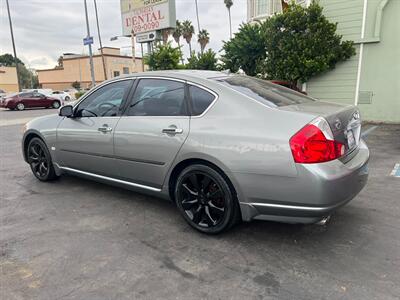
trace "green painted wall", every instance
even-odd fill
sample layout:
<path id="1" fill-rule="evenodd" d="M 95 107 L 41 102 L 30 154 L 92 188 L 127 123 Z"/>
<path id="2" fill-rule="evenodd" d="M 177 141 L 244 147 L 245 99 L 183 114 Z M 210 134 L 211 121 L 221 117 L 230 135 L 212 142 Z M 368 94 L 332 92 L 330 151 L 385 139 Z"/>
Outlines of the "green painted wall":
<path id="1" fill-rule="evenodd" d="M 368 92 L 372 93 L 371 104 L 363 104 L 359 102 L 360 110 L 364 119 L 389 122 L 400 122 L 400 0 L 389 0 L 384 8 L 381 21 L 380 36 L 374 36 L 374 32 L 376 25 L 376 14 L 378 6 L 381 1 L 368 1 L 369 8 L 367 16 L 366 39 L 379 38 L 380 42 L 376 43 L 368 43 L 364 44 L 364 49 L 361 73 L 360 92 Z"/>
<path id="2" fill-rule="evenodd" d="M 340 0 L 321 0 L 320 4 L 324 7 L 324 13 L 332 22 L 338 22 L 338 33 L 343 35 L 343 39 L 355 41 L 357 54 L 349 60 L 338 64 L 335 69 L 312 79 L 307 84 L 307 92 L 312 96 L 321 100 L 342 103 L 354 104 L 355 98 L 357 75 L 360 47 L 361 43 L 364 43 L 363 54 L 361 68 L 359 106 L 364 120 L 392 122 L 400 122 L 400 0 L 368 0 L 367 7 L 365 34 L 363 41 L 361 41 L 361 34 L 363 10 L 363 0 L 344 1 Z M 378 14 L 379 7 L 386 3 L 381 15 Z M 379 27 L 378 19 L 382 20 Z M 380 29 L 377 34 L 376 28 Z"/>
<path id="3" fill-rule="evenodd" d="M 347 61 L 337 64 L 335 69 L 327 72 L 307 82 L 307 93 L 316 98 L 325 101 L 329 101 L 347 104 L 353 104 L 355 97 L 355 90 L 357 75 L 357 71 L 359 55 L 359 46 L 356 45 L 357 54 Z M 336 0 L 321 0 L 320 5 L 324 8 L 323 13 L 330 21 L 338 23 L 337 32 L 343 36 L 343 40 L 355 40 L 360 38 L 362 23 L 363 0 L 344 1 Z"/>

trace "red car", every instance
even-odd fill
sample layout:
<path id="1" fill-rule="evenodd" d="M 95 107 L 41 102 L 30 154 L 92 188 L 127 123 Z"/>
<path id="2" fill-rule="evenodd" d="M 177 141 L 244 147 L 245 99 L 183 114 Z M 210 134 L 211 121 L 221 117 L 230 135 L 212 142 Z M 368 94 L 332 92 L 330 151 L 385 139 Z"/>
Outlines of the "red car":
<path id="1" fill-rule="evenodd" d="M 59 99 L 47 96 L 40 93 L 34 92 L 26 92 L 13 95 L 1 100 L 0 107 L 7 108 L 11 110 L 17 109 L 21 111 L 27 108 L 35 108 L 39 107 L 48 108 L 53 108 L 58 109 L 62 104 Z"/>
<path id="2" fill-rule="evenodd" d="M 291 89 L 301 93 L 307 95 L 307 93 L 298 88 L 296 85 L 294 85 L 291 83 L 287 81 L 272 80 L 271 82 L 277 84 Z"/>

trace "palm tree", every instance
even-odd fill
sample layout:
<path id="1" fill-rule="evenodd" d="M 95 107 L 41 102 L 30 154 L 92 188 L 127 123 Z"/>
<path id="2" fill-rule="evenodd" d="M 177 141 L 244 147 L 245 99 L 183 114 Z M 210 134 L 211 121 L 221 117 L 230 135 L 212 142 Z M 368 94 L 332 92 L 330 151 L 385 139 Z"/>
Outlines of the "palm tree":
<path id="1" fill-rule="evenodd" d="M 232 39 L 232 31 L 231 14 L 231 10 L 230 10 L 233 5 L 233 0 L 224 0 L 225 6 L 227 7 L 228 11 L 229 18 L 230 34 L 230 39 Z"/>
<path id="2" fill-rule="evenodd" d="M 171 33 L 170 29 L 163 29 L 161 30 L 162 34 L 162 38 L 164 46 L 166 44 L 167 44 L 169 36 Z"/>
<path id="3" fill-rule="evenodd" d="M 206 46 L 209 42 L 210 41 L 209 34 L 207 30 L 203 29 L 202 31 L 201 29 L 198 35 L 198 41 L 201 47 L 201 53 L 203 53 Z"/>
<path id="4" fill-rule="evenodd" d="M 184 39 L 185 39 L 189 46 L 190 53 L 190 57 L 192 56 L 192 52 L 191 41 L 192 37 L 195 32 L 194 28 L 191 22 L 192 21 L 186 20 L 182 22 L 182 35 Z"/>
<path id="5" fill-rule="evenodd" d="M 180 50 L 181 51 L 180 39 L 182 35 L 182 25 L 180 21 L 178 19 L 176 22 L 176 26 L 174 30 L 173 31 L 172 35 L 176 43 L 177 43 Z M 181 54 L 181 61 L 183 65 L 184 63 L 182 55 L 182 51 Z"/>

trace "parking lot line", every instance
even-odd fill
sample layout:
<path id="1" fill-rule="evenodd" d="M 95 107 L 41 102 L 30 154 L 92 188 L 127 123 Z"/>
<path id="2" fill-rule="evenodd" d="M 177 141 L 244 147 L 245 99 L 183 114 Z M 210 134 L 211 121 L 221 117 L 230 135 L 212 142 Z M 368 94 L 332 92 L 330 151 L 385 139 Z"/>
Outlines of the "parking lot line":
<path id="1" fill-rule="evenodd" d="M 366 138 L 368 137 L 368 133 L 369 134 L 377 128 L 379 127 L 377 126 L 373 126 L 366 129 L 366 130 L 361 133 L 361 137 L 365 139 Z"/>

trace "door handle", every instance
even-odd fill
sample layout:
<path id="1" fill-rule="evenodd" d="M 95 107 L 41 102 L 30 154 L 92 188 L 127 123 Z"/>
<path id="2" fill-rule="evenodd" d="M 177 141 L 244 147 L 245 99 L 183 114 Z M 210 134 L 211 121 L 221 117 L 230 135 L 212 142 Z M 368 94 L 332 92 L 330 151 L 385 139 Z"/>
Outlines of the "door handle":
<path id="1" fill-rule="evenodd" d="M 183 129 L 179 128 L 170 127 L 168 128 L 164 128 L 162 131 L 162 133 L 170 134 L 174 135 L 177 134 L 181 134 L 183 133 Z"/>
<path id="2" fill-rule="evenodd" d="M 107 133 L 112 131 L 112 128 L 105 124 L 106 125 L 102 125 L 104 126 L 98 128 L 98 131 L 103 133 Z"/>

